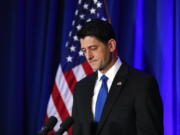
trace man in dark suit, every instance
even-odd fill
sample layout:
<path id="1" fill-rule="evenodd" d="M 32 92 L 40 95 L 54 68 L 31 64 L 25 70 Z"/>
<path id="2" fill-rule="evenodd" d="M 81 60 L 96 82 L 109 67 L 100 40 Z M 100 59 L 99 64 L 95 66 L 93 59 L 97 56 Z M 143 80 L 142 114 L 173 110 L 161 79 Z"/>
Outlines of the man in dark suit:
<path id="1" fill-rule="evenodd" d="M 115 35 L 113 31 L 112 27 L 108 22 L 102 21 L 98 19 L 95 19 L 85 24 L 78 34 L 81 45 L 81 49 L 84 53 L 87 60 L 91 66 L 95 71 L 94 73 L 88 76 L 77 83 L 75 89 L 74 94 L 74 98 L 72 115 L 74 119 L 73 135 L 163 135 L 163 112 L 161 98 L 159 92 L 158 86 L 155 79 L 151 76 L 143 72 L 131 67 L 113 54 L 116 48 L 116 44 Z"/>

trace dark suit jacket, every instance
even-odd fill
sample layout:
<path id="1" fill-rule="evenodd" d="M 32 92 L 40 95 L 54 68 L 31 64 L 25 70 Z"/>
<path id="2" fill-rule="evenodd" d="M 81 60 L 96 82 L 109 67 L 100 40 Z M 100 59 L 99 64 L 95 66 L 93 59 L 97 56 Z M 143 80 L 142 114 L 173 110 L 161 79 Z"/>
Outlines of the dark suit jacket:
<path id="1" fill-rule="evenodd" d="M 95 83 L 97 78 L 97 72 L 94 73 L 88 76 L 76 84 L 74 95 L 74 99 L 72 115 L 74 118 L 73 135 L 163 135 L 163 113 L 162 104 L 157 83 L 153 77 L 141 71 L 135 69 L 124 63 L 123 63 L 115 77 L 109 92 L 103 111 L 99 124 L 97 124 L 93 121 L 92 106 L 92 99 L 94 88 Z"/>

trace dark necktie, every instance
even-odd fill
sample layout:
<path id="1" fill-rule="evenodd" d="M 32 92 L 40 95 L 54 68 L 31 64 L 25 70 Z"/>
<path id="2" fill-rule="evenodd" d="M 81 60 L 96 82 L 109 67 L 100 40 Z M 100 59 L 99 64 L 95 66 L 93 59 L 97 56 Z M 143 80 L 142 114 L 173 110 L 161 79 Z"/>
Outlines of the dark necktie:
<path id="1" fill-rule="evenodd" d="M 106 83 L 108 79 L 109 78 L 104 75 L 101 76 L 102 84 L 100 90 L 98 94 L 97 101 L 96 102 L 95 117 L 95 121 L 98 122 L 99 122 L 103 109 L 105 102 L 107 97 L 108 91 L 107 83 Z"/>

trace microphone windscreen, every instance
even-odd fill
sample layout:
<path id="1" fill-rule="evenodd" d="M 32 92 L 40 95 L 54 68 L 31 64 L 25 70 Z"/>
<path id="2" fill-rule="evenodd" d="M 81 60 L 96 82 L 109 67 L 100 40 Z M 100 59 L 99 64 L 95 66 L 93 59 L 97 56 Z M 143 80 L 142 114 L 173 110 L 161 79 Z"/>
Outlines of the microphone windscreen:
<path id="1" fill-rule="evenodd" d="M 53 116 L 51 116 L 46 122 L 44 125 L 44 126 L 39 132 L 38 130 L 38 135 L 47 135 L 48 132 L 51 131 L 56 124 L 57 122 L 57 118 Z"/>
<path id="2" fill-rule="evenodd" d="M 70 127 L 73 123 L 74 122 L 72 117 L 68 117 L 61 123 L 60 128 L 66 131 L 66 130 L 70 128 Z"/>
<path id="3" fill-rule="evenodd" d="M 44 127 L 47 128 L 47 132 L 48 131 L 52 130 L 54 126 L 55 126 L 57 122 L 57 118 L 53 116 L 52 116 L 46 121 L 48 122 L 46 122 Z"/>

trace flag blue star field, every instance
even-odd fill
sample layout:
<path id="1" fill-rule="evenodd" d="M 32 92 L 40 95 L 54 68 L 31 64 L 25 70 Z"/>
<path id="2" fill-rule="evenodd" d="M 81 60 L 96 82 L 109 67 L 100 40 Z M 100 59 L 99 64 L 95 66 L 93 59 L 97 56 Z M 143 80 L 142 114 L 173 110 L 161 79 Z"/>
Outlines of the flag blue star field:
<path id="1" fill-rule="evenodd" d="M 58 120 L 58 124 L 54 127 L 54 131 L 58 131 L 59 125 L 66 117 L 71 116 L 72 107 L 73 101 L 73 92 L 76 82 L 80 80 L 89 74 L 91 74 L 93 71 L 89 64 L 87 62 L 84 56 L 82 51 L 80 50 L 80 46 L 79 41 L 77 36 L 77 32 L 82 28 L 82 24 L 85 22 L 91 21 L 91 19 L 98 18 L 99 18 L 103 20 L 107 20 L 107 18 L 105 10 L 104 1 L 102 0 L 79 0 L 74 14 L 74 20 L 72 20 L 72 26 L 71 30 L 68 35 L 68 39 L 64 45 L 61 45 L 61 48 L 62 52 L 60 52 L 61 56 L 60 64 L 59 65 L 56 75 L 54 86 L 52 92 L 50 96 L 48 105 L 47 110 L 46 120 L 47 119 L 51 116 L 55 116 Z M 67 134 L 71 135 L 73 131 L 69 130 L 66 134 Z"/>

